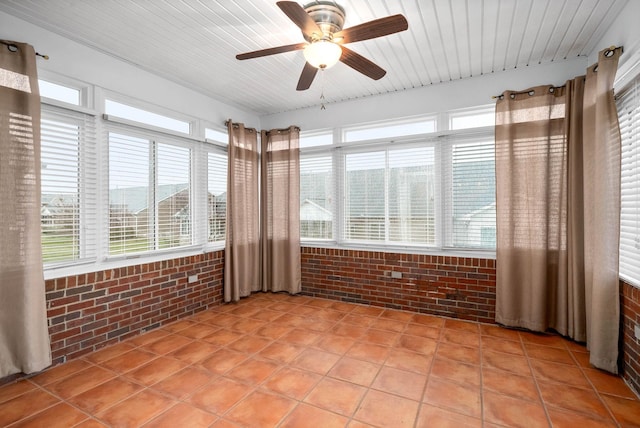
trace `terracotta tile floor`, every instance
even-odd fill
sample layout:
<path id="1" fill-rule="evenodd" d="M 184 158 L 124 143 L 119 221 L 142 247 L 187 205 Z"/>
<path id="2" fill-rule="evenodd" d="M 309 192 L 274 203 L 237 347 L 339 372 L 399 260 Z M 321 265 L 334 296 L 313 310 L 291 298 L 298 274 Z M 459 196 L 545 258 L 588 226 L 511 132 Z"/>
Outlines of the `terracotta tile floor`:
<path id="1" fill-rule="evenodd" d="M 507 330 L 499 327 L 311 298 L 259 293 L 237 304 L 223 305 L 59 366 L 31 378 L 0 387 L 0 426 L 93 427 L 107 426 L 122 427 L 262 427 L 424 427 L 587 427 L 640 426 L 640 402 L 621 379 L 589 367 L 586 348 L 560 338 Z"/>

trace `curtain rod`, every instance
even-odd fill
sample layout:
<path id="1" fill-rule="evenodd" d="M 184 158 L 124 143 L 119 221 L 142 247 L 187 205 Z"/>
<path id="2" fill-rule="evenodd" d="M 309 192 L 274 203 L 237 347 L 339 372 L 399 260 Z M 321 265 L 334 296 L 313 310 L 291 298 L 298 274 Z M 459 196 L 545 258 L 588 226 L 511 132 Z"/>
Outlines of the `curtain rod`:
<path id="1" fill-rule="evenodd" d="M 239 123 L 234 123 L 229 119 L 224 122 L 224 126 L 228 127 L 230 122 L 235 130 L 239 127 Z M 291 127 L 288 128 L 278 129 L 267 131 L 268 132 L 274 131 L 275 132 L 284 132 L 290 129 Z M 256 132 L 258 131 L 254 128 L 244 128 L 250 132 Z M 297 126 L 293 126 L 293 128 L 299 132 L 300 132 L 301 128 Z"/>
<path id="2" fill-rule="evenodd" d="M 234 129 L 235 129 L 239 128 L 240 124 L 231 122 L 231 119 L 229 119 L 224 122 L 225 127 L 228 127 L 230 123 Z M 249 132 L 256 132 L 258 131 L 254 128 L 244 128 Z"/>
<path id="3" fill-rule="evenodd" d="M 285 132 L 292 128 L 297 131 L 300 132 L 300 127 L 296 126 L 291 126 L 291 127 L 279 129 L 275 129 L 267 131 L 266 131 L 267 133 L 272 132 L 276 132 L 278 133 Z"/>
<path id="4" fill-rule="evenodd" d="M 621 55 L 624 51 L 624 47 L 622 46 L 617 46 L 613 45 L 604 50 L 604 55 L 607 56 L 618 48 L 621 49 Z M 513 92 L 514 95 L 521 95 L 519 94 L 529 93 L 530 95 L 534 95 L 530 93 L 533 92 L 528 90 L 528 91 L 517 92 Z M 502 99 L 504 95 L 500 94 L 502 95 L 492 96 L 491 99 Z M 559 87 L 553 87 L 549 89 L 552 93 L 554 88 L 561 88 Z"/>
<path id="5" fill-rule="evenodd" d="M 0 43 L 6 45 L 8 50 L 12 52 L 17 52 L 19 49 L 17 45 L 8 41 L 0 40 Z M 44 54 L 41 54 L 35 51 L 35 55 L 41 57 L 46 60 L 49 60 L 49 56 Z"/>

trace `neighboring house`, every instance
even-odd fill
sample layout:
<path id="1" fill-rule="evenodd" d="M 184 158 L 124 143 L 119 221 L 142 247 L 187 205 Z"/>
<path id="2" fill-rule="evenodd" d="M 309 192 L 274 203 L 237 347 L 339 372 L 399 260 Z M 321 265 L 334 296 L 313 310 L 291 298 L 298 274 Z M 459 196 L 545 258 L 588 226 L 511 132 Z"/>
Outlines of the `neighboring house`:
<path id="1" fill-rule="evenodd" d="M 228 193 L 224 192 L 218 195 L 208 194 L 208 214 L 209 212 L 208 225 L 209 229 L 208 231 L 209 241 L 221 241 L 225 239 L 226 233 L 226 216 L 227 194 Z"/>
<path id="2" fill-rule="evenodd" d="M 495 248 L 496 244 L 496 203 L 494 202 L 461 217 L 454 219 L 454 243 L 463 243 L 467 246 L 472 247 Z"/>
<path id="3" fill-rule="evenodd" d="M 110 238 L 114 239 L 151 237 L 155 231 L 155 225 L 149 224 L 149 219 L 154 217 L 149 211 L 149 204 L 150 198 L 147 187 L 131 187 L 110 190 Z M 156 210 L 158 240 L 161 247 L 182 245 L 191 243 L 191 220 L 190 197 L 188 184 L 159 185 L 156 196 L 157 206 L 151 208 Z M 226 215 L 226 193 L 216 196 L 209 193 L 208 197 L 209 227 L 210 240 L 219 240 L 224 238 Z"/>
<path id="4" fill-rule="evenodd" d="M 41 195 L 41 221 L 43 232 L 54 231 L 71 230 L 78 226 L 79 221 L 78 214 L 79 214 L 78 207 L 77 195 L 69 194 L 50 194 L 46 193 Z"/>
<path id="5" fill-rule="evenodd" d="M 333 217 L 332 212 L 326 209 L 314 202 L 306 198 L 301 204 L 300 215 L 300 234 L 306 238 L 314 238 L 329 239 L 332 235 L 332 223 Z"/>

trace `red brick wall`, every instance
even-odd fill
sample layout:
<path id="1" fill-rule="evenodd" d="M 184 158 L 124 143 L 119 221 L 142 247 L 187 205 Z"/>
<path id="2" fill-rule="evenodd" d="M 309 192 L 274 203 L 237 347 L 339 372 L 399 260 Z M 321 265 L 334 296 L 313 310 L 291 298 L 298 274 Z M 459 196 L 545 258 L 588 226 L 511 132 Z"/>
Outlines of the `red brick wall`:
<path id="1" fill-rule="evenodd" d="M 495 260 L 487 259 L 452 257 L 337 249 L 302 247 L 302 290 L 305 295 L 445 316 L 490 323 L 495 323 L 495 285 L 496 281 Z M 390 276 L 391 271 L 402 272 L 402 279 L 395 279 Z"/>
<path id="2" fill-rule="evenodd" d="M 622 340 L 623 364 L 622 373 L 625 380 L 640 394 L 640 341 L 634 337 L 634 326 L 640 323 L 640 289 L 621 281 L 621 300 Z"/>
<path id="3" fill-rule="evenodd" d="M 222 293 L 224 258 L 224 250 L 211 253 L 73 276 L 47 280 L 46 285 L 49 329 L 54 364 L 78 357 L 92 351 L 205 309 L 222 303 Z M 197 282 L 188 283 L 188 276 L 198 274 Z"/>

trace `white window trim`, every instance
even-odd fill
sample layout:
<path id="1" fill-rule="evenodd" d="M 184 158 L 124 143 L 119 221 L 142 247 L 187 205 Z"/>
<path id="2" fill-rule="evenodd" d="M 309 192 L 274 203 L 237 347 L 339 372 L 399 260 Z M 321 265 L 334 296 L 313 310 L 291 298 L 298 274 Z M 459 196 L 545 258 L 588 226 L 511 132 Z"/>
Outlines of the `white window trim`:
<path id="1" fill-rule="evenodd" d="M 58 74 L 49 70 L 44 69 L 38 71 L 39 79 L 78 90 L 80 93 L 80 104 L 76 105 L 45 97 L 42 97 L 42 101 L 49 104 L 53 103 L 58 104 L 62 107 L 68 107 L 74 109 L 88 109 L 91 111 L 95 111 L 94 100 L 95 102 L 95 89 L 93 85 L 82 81 Z"/>

